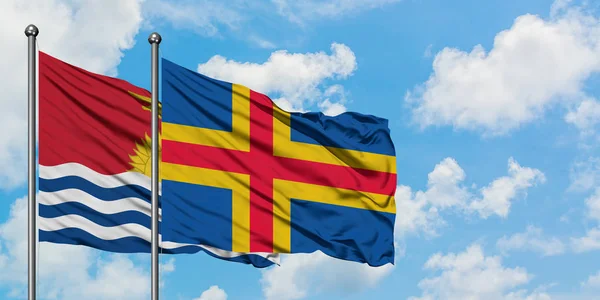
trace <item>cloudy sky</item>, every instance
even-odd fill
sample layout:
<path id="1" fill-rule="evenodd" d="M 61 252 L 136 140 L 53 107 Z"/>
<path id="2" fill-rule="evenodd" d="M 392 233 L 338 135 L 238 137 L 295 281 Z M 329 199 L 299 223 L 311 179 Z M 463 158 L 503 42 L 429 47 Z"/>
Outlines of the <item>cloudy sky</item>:
<path id="1" fill-rule="evenodd" d="M 396 265 L 377 268 L 331 259 L 319 253 L 284 257 L 281 266 L 261 270 L 245 265 L 221 261 L 202 254 L 161 257 L 161 299 L 225 300 L 230 299 L 590 299 L 600 298 L 600 99 L 600 4 L 595 1 L 543 0 L 476 1 L 462 0 L 266 0 L 262 1 L 168 0 L 6 0 L 0 1 L 0 91 L 0 279 L 0 299 L 20 299 L 26 296 L 26 47 L 25 26 L 34 22 L 40 29 L 38 48 L 58 58 L 96 72 L 124 79 L 149 89 L 150 49 L 146 39 L 153 30 L 162 33 L 161 56 L 210 76 L 242 84 L 266 94 L 290 111 L 320 111 L 333 115 L 350 110 L 388 118 L 397 153 L 398 180 L 395 237 L 397 249 Z M 84 247 L 40 244 L 39 291 L 41 299 L 149 299 L 149 255 L 112 255 Z"/>

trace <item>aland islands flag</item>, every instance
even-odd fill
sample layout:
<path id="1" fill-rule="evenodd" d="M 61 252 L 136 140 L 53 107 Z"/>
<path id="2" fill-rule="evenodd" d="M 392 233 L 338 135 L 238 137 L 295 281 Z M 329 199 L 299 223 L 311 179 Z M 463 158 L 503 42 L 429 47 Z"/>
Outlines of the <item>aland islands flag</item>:
<path id="1" fill-rule="evenodd" d="M 278 262 L 279 254 L 321 252 L 336 258 L 379 266 L 394 262 L 393 232 L 395 219 L 396 164 L 394 148 L 385 119 L 354 113 L 345 113 L 331 118 L 319 113 L 289 113 L 279 108 L 266 96 L 243 86 L 210 78 L 163 59 L 161 63 L 161 145 L 160 246 L 163 254 L 205 252 L 217 258 L 265 267 Z M 40 53 L 40 102 L 39 106 L 40 158 L 40 241 L 84 245 L 112 252 L 150 252 L 150 92 L 121 80 L 91 73 Z"/>

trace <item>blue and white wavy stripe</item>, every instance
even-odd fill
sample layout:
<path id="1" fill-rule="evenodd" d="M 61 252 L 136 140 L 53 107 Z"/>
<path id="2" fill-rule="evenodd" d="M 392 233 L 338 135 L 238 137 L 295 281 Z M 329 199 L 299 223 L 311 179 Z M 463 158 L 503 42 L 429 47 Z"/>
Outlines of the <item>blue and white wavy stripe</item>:
<path id="1" fill-rule="evenodd" d="M 68 163 L 50 167 L 40 165 L 39 188 L 39 221 L 40 241 L 88 246 L 106 251 L 128 253 L 150 252 L 151 229 L 150 178 L 141 173 L 127 172 L 115 175 L 106 175 L 98 173 L 80 164 L 74 163 Z M 279 256 L 271 253 L 240 253 L 223 250 L 205 245 L 188 244 L 169 241 L 160 241 L 161 252 L 171 254 L 205 252 L 210 255 L 222 259 L 252 264 L 259 267 L 265 267 L 279 262 Z M 159 223 L 161 220 L 162 211 L 159 207 Z"/>

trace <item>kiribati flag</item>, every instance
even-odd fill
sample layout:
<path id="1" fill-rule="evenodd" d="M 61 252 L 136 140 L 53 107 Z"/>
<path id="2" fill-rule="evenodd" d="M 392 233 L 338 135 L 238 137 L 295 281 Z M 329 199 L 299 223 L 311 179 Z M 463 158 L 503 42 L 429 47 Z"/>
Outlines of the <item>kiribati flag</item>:
<path id="1" fill-rule="evenodd" d="M 151 182 L 150 176 L 151 128 L 150 93 L 125 81 L 88 72 L 40 52 L 39 59 L 39 234 L 40 242 L 46 242 L 82 245 L 108 251 L 125 253 L 150 252 L 151 220 L 150 190 Z M 235 253 L 209 245 L 178 239 L 160 243 L 162 253 L 187 253 L 201 250 L 220 258 L 263 266 L 271 265 L 277 256 L 260 256 Z M 188 225 L 183 223 L 173 223 L 168 225 L 169 230 L 184 231 Z M 166 225 L 160 220 L 159 227 L 161 232 Z M 159 214 L 164 219 L 164 212 L 159 210 Z"/>
<path id="2" fill-rule="evenodd" d="M 336 258 L 379 266 L 394 262 L 393 232 L 395 220 L 396 159 L 387 120 L 357 113 L 346 113 L 333 117 L 317 113 L 290 113 L 279 108 L 266 96 L 241 85 L 220 81 L 189 70 L 163 59 L 162 64 L 163 114 L 162 133 L 163 240 L 202 244 L 239 253 L 307 253 L 319 251 Z"/>

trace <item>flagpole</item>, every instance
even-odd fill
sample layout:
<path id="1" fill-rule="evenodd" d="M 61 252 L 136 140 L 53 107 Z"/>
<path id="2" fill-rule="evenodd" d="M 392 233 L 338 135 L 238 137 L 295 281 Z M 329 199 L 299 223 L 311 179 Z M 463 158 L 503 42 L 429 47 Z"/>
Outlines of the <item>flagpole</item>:
<path id="1" fill-rule="evenodd" d="M 160 35 L 155 32 L 150 35 L 148 40 L 151 45 L 151 84 L 152 94 L 151 105 L 152 119 L 151 124 L 152 128 L 151 149 L 151 200 L 151 205 L 152 209 L 151 216 L 151 248 L 151 264 L 152 282 L 151 286 L 152 290 L 151 295 L 151 300 L 158 300 L 159 284 L 159 264 L 158 249 L 159 245 L 158 220 L 158 206 L 159 172 L 158 168 L 159 164 L 159 153 L 158 149 L 159 145 L 158 124 L 158 79 L 159 45 L 162 39 Z"/>
<path id="2" fill-rule="evenodd" d="M 38 28 L 32 24 L 25 28 L 25 34 L 28 39 L 28 300 L 36 300 L 36 253 L 37 233 L 36 222 L 37 212 L 36 189 L 36 138 L 37 134 L 36 121 L 36 38 L 39 32 Z"/>

